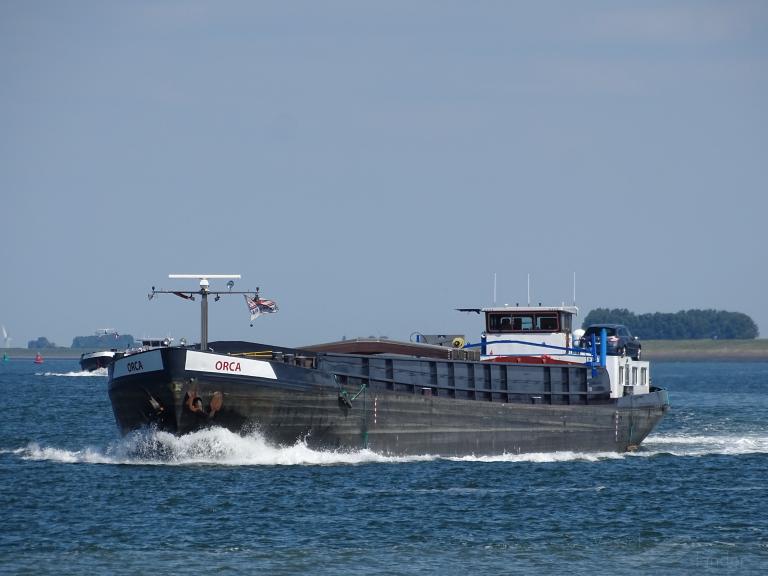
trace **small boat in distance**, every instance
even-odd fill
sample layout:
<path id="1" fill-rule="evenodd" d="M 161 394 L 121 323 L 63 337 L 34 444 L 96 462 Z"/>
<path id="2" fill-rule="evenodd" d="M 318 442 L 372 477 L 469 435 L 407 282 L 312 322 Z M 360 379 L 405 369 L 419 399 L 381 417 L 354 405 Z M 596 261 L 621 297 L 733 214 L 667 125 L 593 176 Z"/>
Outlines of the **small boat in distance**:
<path id="1" fill-rule="evenodd" d="M 101 368 L 106 369 L 116 360 L 124 356 L 158 348 L 171 346 L 174 338 L 166 337 L 164 338 L 148 338 L 142 339 L 140 345 L 131 347 L 121 351 L 114 349 L 82 353 L 79 362 L 82 371 L 87 371 L 91 372 Z"/>
<path id="2" fill-rule="evenodd" d="M 82 371 L 86 371 L 91 372 L 103 368 L 107 368 L 118 357 L 122 357 L 125 352 L 120 352 L 115 349 L 98 351 L 83 353 L 80 358 L 79 363 Z"/>
<path id="3" fill-rule="evenodd" d="M 34 363 L 37 364 L 42 364 L 44 360 L 42 356 L 38 351 L 34 359 Z"/>

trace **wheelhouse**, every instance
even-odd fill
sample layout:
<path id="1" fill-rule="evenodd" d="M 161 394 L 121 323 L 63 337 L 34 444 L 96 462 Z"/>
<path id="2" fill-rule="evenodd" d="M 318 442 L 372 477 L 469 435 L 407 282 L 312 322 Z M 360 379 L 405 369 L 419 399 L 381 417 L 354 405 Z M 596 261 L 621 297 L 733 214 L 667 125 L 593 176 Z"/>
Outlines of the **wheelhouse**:
<path id="1" fill-rule="evenodd" d="M 490 310 L 486 311 L 486 333 L 496 333 L 555 333 L 559 332 L 572 333 L 574 310 L 553 309 L 535 310 L 529 310 L 522 311 L 512 310 L 496 311 Z"/>
<path id="2" fill-rule="evenodd" d="M 499 361 L 511 356 L 524 357 L 530 359 L 536 357 L 558 358 L 562 360 L 581 362 L 586 361 L 572 351 L 573 343 L 572 331 L 574 322 L 574 316 L 579 312 L 575 306 L 548 307 L 532 307 L 507 306 L 481 309 L 485 316 L 485 329 L 484 340 L 486 344 L 483 354 L 484 359 Z"/>

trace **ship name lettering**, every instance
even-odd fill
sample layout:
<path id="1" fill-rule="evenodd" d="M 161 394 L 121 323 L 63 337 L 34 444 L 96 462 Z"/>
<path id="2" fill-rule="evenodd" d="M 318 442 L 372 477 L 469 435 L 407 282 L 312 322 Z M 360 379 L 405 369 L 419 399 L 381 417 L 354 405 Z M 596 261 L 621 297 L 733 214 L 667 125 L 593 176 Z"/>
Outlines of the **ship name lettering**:
<path id="1" fill-rule="evenodd" d="M 127 363 L 127 371 L 130 372 L 143 371 L 143 366 L 141 361 L 137 360 L 138 361 L 132 361 Z"/>
<path id="2" fill-rule="evenodd" d="M 240 362 L 217 361 L 215 365 L 215 369 L 219 371 L 241 372 Z"/>

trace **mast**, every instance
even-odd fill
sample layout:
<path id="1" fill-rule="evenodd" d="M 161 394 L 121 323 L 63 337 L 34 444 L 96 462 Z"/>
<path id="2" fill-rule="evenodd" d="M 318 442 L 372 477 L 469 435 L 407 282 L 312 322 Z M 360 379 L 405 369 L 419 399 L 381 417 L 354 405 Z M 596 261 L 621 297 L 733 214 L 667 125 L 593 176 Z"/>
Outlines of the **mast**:
<path id="1" fill-rule="evenodd" d="M 228 279 L 232 280 L 241 278 L 240 274 L 232 275 L 208 274 L 169 274 L 169 279 L 199 279 L 199 285 L 200 289 L 197 293 L 201 295 L 201 324 L 200 347 L 200 351 L 206 351 L 208 347 L 208 295 L 211 293 L 209 289 L 209 279 Z M 214 292 L 218 300 L 218 292 Z M 160 291 L 155 291 L 153 286 L 153 294 Z"/>

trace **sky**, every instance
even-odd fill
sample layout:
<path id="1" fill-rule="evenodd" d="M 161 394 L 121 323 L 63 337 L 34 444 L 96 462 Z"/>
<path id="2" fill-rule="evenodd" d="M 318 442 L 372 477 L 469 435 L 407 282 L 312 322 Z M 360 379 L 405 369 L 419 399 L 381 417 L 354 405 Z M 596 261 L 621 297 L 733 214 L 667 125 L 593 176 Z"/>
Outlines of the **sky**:
<path id="1" fill-rule="evenodd" d="M 407 340 L 412 333 L 461 333 L 476 342 L 482 329 L 480 317 L 453 309 L 492 305 L 495 274 L 497 305 L 528 302 L 545 305 L 573 304 L 574 287 L 581 320 L 593 308 L 626 308 L 638 314 L 708 308 L 747 313 L 768 338 L 766 223 L 768 207 L 768 3 L 757 1 L 322 1 L 0 1 L 0 321 L 16 347 L 43 335 L 62 347 L 103 327 L 138 336 L 199 339 L 199 304 L 168 295 L 148 301 L 150 288 L 196 290 L 197 281 L 168 280 L 170 273 L 242 274 L 234 289 L 255 290 L 278 303 L 280 311 L 250 323 L 242 296 L 210 303 L 209 339 L 245 339 L 290 346 L 371 335 Z"/>

